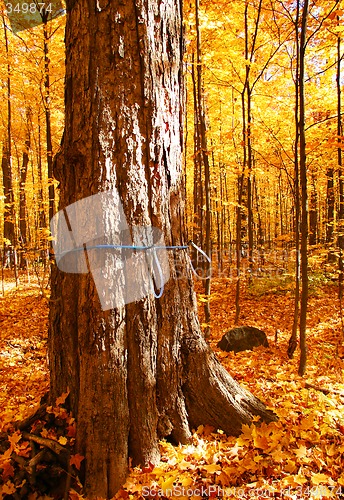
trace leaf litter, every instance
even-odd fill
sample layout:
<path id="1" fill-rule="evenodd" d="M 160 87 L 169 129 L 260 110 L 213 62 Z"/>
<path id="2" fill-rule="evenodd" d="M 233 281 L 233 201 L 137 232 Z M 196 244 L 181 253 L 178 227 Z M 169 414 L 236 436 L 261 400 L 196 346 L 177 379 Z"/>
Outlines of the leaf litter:
<path id="1" fill-rule="evenodd" d="M 282 294 L 269 293 L 258 297 L 248 291 L 243 291 L 241 323 L 266 330 L 270 348 L 261 347 L 235 354 L 221 351 L 215 346 L 224 333 L 234 325 L 234 290 L 225 278 L 213 282 L 211 304 L 212 312 L 211 345 L 230 374 L 277 413 L 279 420 L 268 424 L 243 425 L 240 437 L 227 436 L 221 431 L 204 424 L 195 430 L 191 442 L 187 445 L 174 446 L 165 440 L 160 443 L 161 459 L 159 464 L 132 468 L 125 485 L 116 495 L 115 499 L 204 498 L 313 498 L 323 499 L 344 497 L 344 430 L 343 335 L 336 286 L 324 286 L 318 294 L 310 298 L 307 335 L 308 347 L 308 360 L 306 376 L 302 378 L 297 375 L 298 354 L 291 361 L 286 355 L 293 317 L 293 296 L 287 292 Z M 23 485 L 18 484 L 13 454 L 24 459 L 30 452 L 30 443 L 19 430 L 13 429 L 13 421 L 27 417 L 39 403 L 48 388 L 48 373 L 46 353 L 47 331 L 47 302 L 37 295 L 37 290 L 19 290 L 0 299 L 0 368 L 1 372 L 0 393 L 0 433 L 8 432 L 7 449 L 0 449 L 0 499 L 21 498 L 18 494 Z M 52 408 L 48 408 L 54 418 L 49 422 L 44 421 L 39 429 L 41 436 L 69 449 L 69 463 L 76 482 L 69 489 L 69 499 L 85 498 L 77 474 L 84 457 L 74 454 L 75 421 L 63 407 L 65 396 Z M 27 498 L 33 500 L 60 498 L 57 493 L 34 491 L 29 488 Z M 202 323 L 203 305 L 200 300 L 199 309 Z"/>

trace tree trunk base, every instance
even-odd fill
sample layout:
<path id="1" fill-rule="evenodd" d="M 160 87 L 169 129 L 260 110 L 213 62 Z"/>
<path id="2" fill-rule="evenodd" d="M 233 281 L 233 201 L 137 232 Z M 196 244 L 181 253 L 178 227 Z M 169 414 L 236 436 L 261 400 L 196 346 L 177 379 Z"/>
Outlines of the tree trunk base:
<path id="1" fill-rule="evenodd" d="M 78 488 L 77 471 L 71 467 L 70 462 L 73 451 L 70 440 L 70 431 L 67 426 L 71 418 L 65 409 L 59 408 L 50 409 L 45 402 L 31 415 L 22 421 L 14 422 L 11 430 L 0 434 L 0 468 L 2 472 L 0 479 L 0 486 L 6 484 L 7 492 L 11 491 L 11 497 L 15 500 L 26 498 L 32 494 L 38 493 L 43 496 L 52 494 L 55 498 L 68 499 L 70 487 Z M 62 445 L 57 440 L 62 437 L 67 446 Z M 51 437 L 42 437 L 42 430 L 43 431 Z"/>
<path id="2" fill-rule="evenodd" d="M 277 420 L 276 416 L 272 411 L 268 410 L 262 402 L 239 385 L 229 374 L 220 363 L 208 346 L 200 337 L 197 343 L 192 346 L 192 342 L 188 341 L 188 348 L 184 355 L 188 374 L 183 390 L 185 396 L 190 426 L 195 429 L 202 424 L 208 424 L 223 431 L 228 435 L 240 435 L 243 424 L 250 424 L 254 416 L 259 416 L 261 421 L 268 422 Z"/>
<path id="3" fill-rule="evenodd" d="M 187 349 L 182 349 L 183 364 L 186 374 L 181 387 L 184 404 L 179 404 L 179 411 L 168 411 L 162 412 L 157 424 L 157 434 L 160 438 L 164 437 L 176 444 L 190 442 L 192 430 L 196 430 L 200 424 L 207 424 L 230 435 L 240 435 L 243 424 L 250 424 L 254 416 L 262 417 L 260 421 L 268 422 L 277 420 L 276 415 L 265 407 L 262 402 L 244 389 L 231 377 L 219 362 L 201 335 L 197 340 L 185 339 Z M 44 402 L 34 413 L 25 419 L 13 424 L 16 433 L 21 433 L 21 437 L 18 441 L 18 449 L 13 448 L 6 462 L 0 462 L 0 468 L 13 466 L 13 475 L 10 479 L 15 484 L 23 483 L 22 487 L 13 493 L 13 498 L 18 500 L 31 493 L 52 494 L 67 499 L 71 486 L 78 490 L 79 471 L 70 465 L 70 460 L 75 452 L 69 442 L 65 447 L 57 441 L 58 437 L 70 436 L 71 430 L 67 427 L 71 417 L 63 408 L 57 407 L 52 409 Z M 158 443 L 150 449 L 145 445 L 145 450 L 131 443 L 129 438 L 127 445 L 130 454 L 139 453 L 136 457 L 132 456 L 134 463 L 143 465 L 156 464 L 160 459 Z M 0 453 L 4 453 L 10 448 L 9 433 L 3 433 L 0 437 Z M 25 441 L 30 443 L 31 452 L 21 457 L 18 451 Z M 45 438 L 41 435 L 43 428 L 56 435 L 56 439 Z M 91 496 L 90 490 L 94 490 L 94 485 L 86 482 L 85 487 Z M 41 401 L 47 401 L 48 393 Z M 118 480 L 114 487 L 119 490 Z M 127 464 L 122 472 L 127 473 Z M 5 483 L 0 478 L 0 485 Z M 114 490 L 107 497 L 113 496 Z M 124 482 L 122 477 L 120 486 Z"/>

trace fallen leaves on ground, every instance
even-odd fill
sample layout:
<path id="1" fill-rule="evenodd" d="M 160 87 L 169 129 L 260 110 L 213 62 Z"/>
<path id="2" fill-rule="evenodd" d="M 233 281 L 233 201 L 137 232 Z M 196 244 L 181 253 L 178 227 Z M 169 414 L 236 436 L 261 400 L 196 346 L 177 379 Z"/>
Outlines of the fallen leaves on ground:
<path id="1" fill-rule="evenodd" d="M 47 301 L 40 296 L 38 288 L 26 288 L 11 292 L 0 298 L 0 432 L 5 429 L 8 422 L 24 418 L 39 402 L 41 397 L 47 392 L 49 385 L 49 380 L 47 364 Z"/>
<path id="2" fill-rule="evenodd" d="M 336 286 L 325 286 L 318 295 L 310 297 L 307 335 L 308 343 L 308 358 L 307 371 L 304 379 L 298 376 L 298 354 L 291 361 L 286 354 L 293 320 L 294 299 L 290 293 L 278 294 L 269 294 L 260 297 L 243 291 L 242 303 L 241 324 L 258 327 L 267 333 L 270 348 L 261 347 L 235 354 L 221 351 L 216 346 L 222 335 L 234 326 L 235 307 L 233 286 L 229 280 L 223 279 L 213 282 L 211 307 L 212 311 L 211 346 L 233 377 L 277 413 L 279 420 L 268 424 L 243 426 L 242 433 L 238 438 L 225 436 L 221 431 L 202 426 L 194 433 L 191 445 L 176 447 L 165 441 L 161 445 L 161 461 L 149 475 L 138 468 L 134 469 L 123 490 L 115 498 L 150 499 L 167 497 L 180 499 L 221 498 L 286 498 L 313 499 L 338 498 L 344 495 L 344 400 L 343 361 L 340 356 L 343 337 Z M 201 322 L 203 304 L 201 300 L 199 305 Z"/>
<path id="3" fill-rule="evenodd" d="M 161 461 L 155 467 L 133 468 L 126 483 L 116 496 L 117 499 L 199 498 L 338 498 L 344 495 L 344 395 L 343 372 L 343 340 L 337 291 L 334 286 L 323 287 L 318 295 L 310 298 L 307 337 L 309 350 L 306 376 L 302 378 L 297 375 L 298 355 L 291 360 L 286 355 L 293 316 L 293 297 L 287 292 L 282 294 L 272 293 L 259 297 L 248 292 L 243 293 L 241 323 L 266 330 L 270 346 L 234 354 L 221 351 L 215 346 L 224 333 L 234 325 L 234 286 L 224 278 L 212 284 L 212 331 L 211 345 L 231 375 L 278 414 L 280 420 L 267 424 L 243 426 L 240 437 L 229 437 L 205 424 L 194 431 L 191 444 L 174 446 L 166 441 L 161 442 Z M 0 398 L 1 405 L 0 424 L 5 430 L 11 420 L 22 418 L 30 407 L 37 403 L 47 389 L 46 346 L 46 303 L 31 290 L 9 295 L 0 301 L 1 324 L 0 353 L 2 379 Z M 11 480 L 13 473 L 10 465 L 2 466 L 2 484 L 0 498 L 6 499 L 17 491 Z M 18 453 L 27 454 L 27 444 L 17 432 L 11 435 L 10 447 Z M 74 455 L 69 462 L 78 470 L 83 457 Z M 52 428 L 48 437 L 63 443 L 66 435 L 53 435 Z M 29 496 L 30 500 L 47 499 L 51 497 L 36 494 Z M 83 498 L 81 494 L 71 489 L 70 499 Z M 1 457 L 5 464 L 5 455 L 10 453 L 7 449 Z M 200 302 L 201 322 L 203 304 Z"/>

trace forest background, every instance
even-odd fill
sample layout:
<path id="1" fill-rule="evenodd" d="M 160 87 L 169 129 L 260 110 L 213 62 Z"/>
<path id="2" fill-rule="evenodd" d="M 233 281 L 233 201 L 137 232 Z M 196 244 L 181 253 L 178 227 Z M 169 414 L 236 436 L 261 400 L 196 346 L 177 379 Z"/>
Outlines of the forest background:
<path id="1" fill-rule="evenodd" d="M 189 238 L 212 256 L 213 276 L 231 278 L 236 288 L 236 324 L 240 317 L 240 291 L 243 282 L 252 285 L 252 280 L 264 278 L 265 288 L 273 287 L 277 279 L 281 285 L 295 282 L 294 326 L 289 349 L 291 355 L 296 347 L 296 332 L 299 319 L 303 358 L 300 362 L 299 372 L 304 372 L 306 359 L 305 334 L 309 280 L 342 279 L 344 184 L 342 173 L 342 118 L 341 91 L 344 79 L 341 73 L 343 18 L 342 1 L 318 1 L 303 2 L 272 0 L 196 1 L 184 5 L 184 22 L 186 35 L 184 141 L 186 217 Z M 42 264 L 46 275 L 50 241 L 49 222 L 58 205 L 58 184 L 53 175 L 53 159 L 59 151 L 64 125 L 64 30 L 65 16 L 56 3 L 53 10 L 44 14 L 36 23 L 30 23 L 30 13 L 18 20 L 13 14 L 8 17 L 5 5 L 2 15 L 0 133 L 2 140 L 2 164 L 3 194 L 0 200 L 0 229 L 2 253 L 2 268 L 12 266 L 17 279 L 17 269 Z M 210 280 L 205 280 L 203 300 L 205 307 L 205 335 L 210 333 Z M 207 263 L 195 252 L 194 265 L 207 276 Z"/>
<path id="2" fill-rule="evenodd" d="M 328 324 L 311 341 L 313 346 L 308 367 L 315 393 L 306 392 L 294 377 L 295 364 L 279 369 L 285 361 L 279 346 L 281 334 L 275 329 L 275 347 L 258 357 L 223 355 L 222 360 L 240 381 L 267 398 L 281 419 L 274 429 L 274 447 L 268 443 L 272 435 L 267 428 L 247 428 L 236 443 L 242 450 L 240 468 L 232 465 L 221 475 L 224 487 L 230 483 L 229 478 L 242 476 L 247 484 L 261 469 L 266 477 L 272 472 L 263 460 L 259 462 L 256 448 L 272 454 L 276 473 L 283 468 L 285 486 L 305 485 L 306 478 L 312 478 L 311 485 L 344 486 L 341 464 L 343 426 L 340 415 L 342 395 L 337 386 L 329 389 L 318 386 L 342 381 L 343 323 L 331 323 L 331 315 L 342 316 L 344 189 L 342 166 L 342 90 L 344 78 L 341 72 L 343 20 L 344 15 L 343 0 L 291 1 L 264 0 L 196 1 L 184 4 L 185 48 L 185 79 L 184 148 L 186 217 L 188 237 L 212 256 L 212 280 L 205 279 L 198 284 L 202 329 L 213 344 L 220 338 L 219 321 L 223 328 L 246 321 L 277 323 L 270 310 L 259 302 L 259 296 L 267 295 L 271 309 L 280 310 L 279 322 L 284 322 L 283 311 L 287 313 L 289 340 L 284 349 L 291 358 L 300 340 L 301 354 L 298 370 L 302 376 L 306 370 L 306 320 L 307 304 L 312 308 L 308 326 Z M 33 26 L 12 27 L 3 7 L 0 48 L 0 126 L 3 193 L 0 199 L 0 238 L 3 295 L 6 287 L 4 277 L 11 274 L 18 285 L 25 274 L 35 272 L 44 296 L 49 283 L 50 236 L 49 219 L 58 209 L 58 184 L 53 175 L 54 159 L 59 153 L 64 127 L 64 15 L 44 17 Z M 180 462 L 180 452 L 165 444 L 165 458 L 171 468 L 156 476 L 163 484 L 175 479 L 172 461 Z M 208 264 L 195 251 L 193 261 L 199 275 L 208 276 Z M 141 472 L 130 484 L 132 491 L 146 481 Z M 203 444 L 198 443 L 191 459 L 199 464 Z M 35 301 L 24 306 L 30 315 L 38 308 Z M 207 474 L 221 473 L 209 460 Z M 312 295 L 320 289 L 326 294 L 318 300 Z M 277 380 L 278 392 L 270 389 Z M 333 402 L 325 397 L 333 391 Z M 326 367 L 328 378 L 320 376 Z M 254 297 L 247 300 L 247 292 L 252 292 Z M 317 421 L 316 431 L 308 430 Z M 286 439 L 282 426 L 288 429 Z M 244 458 L 249 447 L 251 455 Z"/>

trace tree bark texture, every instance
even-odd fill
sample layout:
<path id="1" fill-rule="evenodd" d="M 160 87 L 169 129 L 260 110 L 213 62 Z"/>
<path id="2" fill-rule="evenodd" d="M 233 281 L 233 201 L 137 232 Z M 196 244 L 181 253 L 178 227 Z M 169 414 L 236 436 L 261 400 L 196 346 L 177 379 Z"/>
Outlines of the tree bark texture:
<path id="1" fill-rule="evenodd" d="M 300 135 L 299 154 L 299 165 L 301 196 L 301 269 L 301 279 L 302 287 L 300 301 L 300 359 L 298 372 L 300 376 L 304 375 L 306 368 L 307 355 L 306 334 L 307 313 L 308 301 L 308 290 L 309 286 L 308 281 L 308 206 L 307 183 L 307 168 L 305 122 L 305 95 L 304 91 L 305 83 L 305 61 L 307 33 L 307 26 L 309 1 L 305 0 L 302 10 L 302 17 L 300 37 L 300 61 L 299 84 L 299 131 Z"/>
<path id="2" fill-rule="evenodd" d="M 175 442 L 188 442 L 192 429 L 205 422 L 230 434 L 240 434 L 242 423 L 249 423 L 256 414 L 268 421 L 275 418 L 261 402 L 238 385 L 217 360 L 201 335 L 198 319 L 189 263 L 184 249 L 169 253 L 170 277 L 160 300 L 152 295 L 121 307 L 103 311 L 92 276 L 88 274 L 66 274 L 53 265 L 49 341 L 52 401 L 63 392 L 70 389 L 70 404 L 77 421 L 77 451 L 85 457 L 83 475 L 87 496 L 112 497 L 125 481 L 130 456 L 135 464 L 157 463 L 159 456 L 158 439 L 168 437 Z M 68 0 L 67 6 L 66 49 L 66 120 L 62 163 L 54 174 L 60 181 L 60 208 L 99 192 L 113 189 L 118 192 L 129 226 L 144 225 L 157 227 L 163 232 L 166 245 L 184 245 L 182 147 L 181 111 L 182 107 L 182 25 L 180 4 L 171 0 L 132 0 L 128 2 L 117 0 Z M 104 221 L 112 228 L 118 207 L 109 206 L 103 213 Z M 84 217 L 93 218 L 91 212 Z"/>

